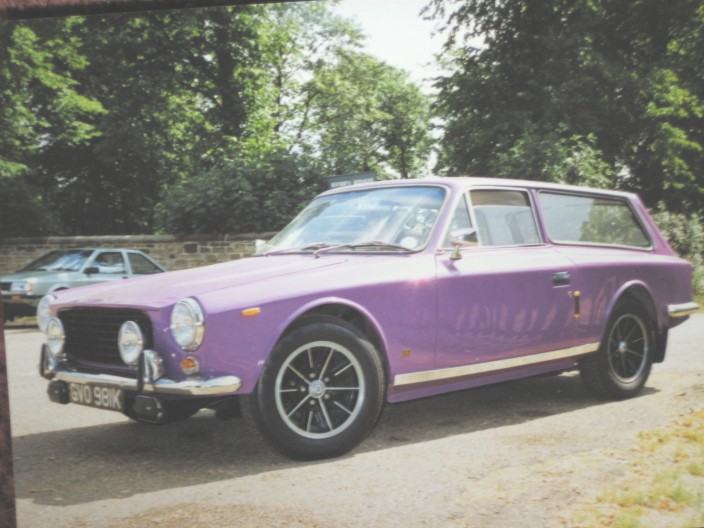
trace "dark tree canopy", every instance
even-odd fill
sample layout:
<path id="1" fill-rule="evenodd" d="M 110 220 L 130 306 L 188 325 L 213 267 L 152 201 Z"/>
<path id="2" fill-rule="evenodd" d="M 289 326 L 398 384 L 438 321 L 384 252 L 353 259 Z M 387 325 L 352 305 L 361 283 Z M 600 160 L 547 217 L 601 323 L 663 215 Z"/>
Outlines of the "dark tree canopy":
<path id="1" fill-rule="evenodd" d="M 537 2 L 526 0 L 431 0 L 427 13 L 444 22 L 449 39 L 446 55 L 452 73 L 438 81 L 439 95 L 438 114 L 446 121 L 439 166 L 448 173 L 477 173 L 618 187 L 638 191 L 650 206 L 662 202 L 674 211 L 698 211 L 704 202 L 704 11 L 699 0 L 575 0 L 548 0 Z M 470 47 L 471 37 L 484 37 L 484 47 Z"/>
<path id="2" fill-rule="evenodd" d="M 276 230 L 301 204 L 323 187 L 327 176 L 373 170 L 382 177 L 415 177 L 422 174 L 435 145 L 431 128 L 431 100 L 399 70 L 362 51 L 363 36 L 352 23 L 335 15 L 326 1 L 67 18 L 0 22 L 0 236 L 51 234 L 114 234 L 189 231 Z M 704 11 L 699 0 L 619 0 L 430 0 L 426 14 L 443 24 L 449 41 L 443 59 L 448 73 L 437 80 L 434 114 L 438 126 L 437 173 L 528 178 L 620 188 L 638 192 L 652 208 L 696 218 L 704 201 Z M 204 209 L 205 196 L 210 196 L 212 215 L 194 214 Z M 254 209 L 277 211 L 268 218 Z M 477 36 L 484 44 L 470 45 Z"/>
<path id="3" fill-rule="evenodd" d="M 321 189 L 327 176 L 373 168 L 382 176 L 416 176 L 429 156 L 430 101 L 403 73 L 360 51 L 363 37 L 352 23 L 333 14 L 327 2 L 295 3 L 7 22 L 0 22 L 0 200 L 17 199 L 16 208 L 35 211 L 36 221 L 28 223 L 13 215 L 0 225 L 0 236 L 48 234 L 118 234 L 178 230 L 222 232 L 278 228 L 306 200 Z M 240 215 L 227 208 L 247 193 L 260 210 L 275 211 L 268 225 L 264 213 Z M 202 206 L 204 194 L 212 198 L 209 216 L 193 215 L 194 208 Z"/>

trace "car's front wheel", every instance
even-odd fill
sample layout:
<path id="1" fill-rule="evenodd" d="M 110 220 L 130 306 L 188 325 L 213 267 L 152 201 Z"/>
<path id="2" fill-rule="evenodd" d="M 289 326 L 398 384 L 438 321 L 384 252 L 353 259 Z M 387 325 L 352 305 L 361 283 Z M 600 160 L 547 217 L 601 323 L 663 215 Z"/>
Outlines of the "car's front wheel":
<path id="1" fill-rule="evenodd" d="M 607 326 L 606 332 L 598 352 L 583 359 L 580 364 L 581 378 L 592 393 L 603 398 L 622 399 L 634 396 L 639 393 L 649 377 L 653 361 L 654 343 L 654 331 L 651 319 L 641 304 L 628 300 L 619 303 L 615 308 Z"/>
<path id="2" fill-rule="evenodd" d="M 377 350 L 364 335 L 351 325 L 332 318 L 316 316 L 281 339 L 274 349 L 264 369 L 252 398 L 253 415 L 262 434 L 282 453 L 295 459 L 316 459 L 338 456 L 352 449 L 370 432 L 377 420 L 384 401 L 384 373 Z"/>

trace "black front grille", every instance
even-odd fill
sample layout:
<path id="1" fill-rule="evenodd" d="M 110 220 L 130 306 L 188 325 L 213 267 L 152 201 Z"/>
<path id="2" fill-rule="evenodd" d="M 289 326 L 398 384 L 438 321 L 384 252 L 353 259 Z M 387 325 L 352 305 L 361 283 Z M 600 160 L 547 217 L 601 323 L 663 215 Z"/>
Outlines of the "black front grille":
<path id="1" fill-rule="evenodd" d="M 9 282 L 0 282 L 0 290 L 3 291 L 10 291 L 11 285 L 11 283 Z"/>
<path id="2" fill-rule="evenodd" d="M 152 328 L 150 319 L 146 314 L 138 310 L 130 309 L 95 308 L 70 308 L 59 311 L 59 318 L 63 324 L 66 336 L 65 351 L 69 359 L 74 360 L 113 365 L 125 366 L 120 357 L 118 346 L 118 333 L 123 323 L 130 320 L 138 324 L 143 334 L 146 348 L 152 348 Z"/>

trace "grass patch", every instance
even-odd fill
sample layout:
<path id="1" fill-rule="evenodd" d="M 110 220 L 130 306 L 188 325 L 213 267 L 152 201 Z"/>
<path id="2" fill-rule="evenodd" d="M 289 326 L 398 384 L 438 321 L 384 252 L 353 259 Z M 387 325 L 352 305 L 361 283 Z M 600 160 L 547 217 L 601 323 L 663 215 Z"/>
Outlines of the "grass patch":
<path id="1" fill-rule="evenodd" d="M 637 443 L 629 454 L 630 461 L 626 474 L 599 495 L 595 502 L 581 505 L 569 518 L 568 526 L 584 528 L 639 528 L 664 527 L 687 528 L 704 526 L 704 409 L 700 409 L 678 419 L 665 428 L 639 434 Z"/>
<path id="2" fill-rule="evenodd" d="M 702 314 L 700 313 L 704 313 L 704 292 L 700 293 L 695 294 L 694 299 L 699 305 L 699 309 L 697 313 Z"/>

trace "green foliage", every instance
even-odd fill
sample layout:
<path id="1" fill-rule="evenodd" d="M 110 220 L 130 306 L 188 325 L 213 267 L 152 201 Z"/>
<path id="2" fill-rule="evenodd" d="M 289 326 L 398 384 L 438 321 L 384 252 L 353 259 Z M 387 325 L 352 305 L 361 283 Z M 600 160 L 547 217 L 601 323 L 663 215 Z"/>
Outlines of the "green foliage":
<path id="1" fill-rule="evenodd" d="M 159 221 L 164 230 L 173 233 L 233 233 L 274 231 L 283 227 L 309 199 L 325 188 L 325 183 L 316 170 L 299 157 L 280 151 L 274 151 L 263 155 L 253 156 L 245 154 L 209 171 L 189 178 L 170 188 L 165 195 L 164 204 L 160 209 Z"/>
<path id="2" fill-rule="evenodd" d="M 438 166 L 446 172 L 508 175 L 618 187 L 638 191 L 651 207 L 662 201 L 673 211 L 699 212 L 704 201 L 704 89 L 704 7 L 699 0 L 674 0 L 666 2 L 647 0 L 578 0 L 573 2 L 514 0 L 430 0 L 429 15 L 444 21 L 448 37 L 447 54 L 451 73 L 439 81 L 438 114 L 447 121 Z M 483 37 L 483 47 L 471 47 L 472 38 Z"/>
<path id="3" fill-rule="evenodd" d="M 45 208 L 40 197 L 36 196 L 26 183 L 23 177 L 5 178 L 0 177 L 0 195 L 2 199 L 2 205 L 0 209 L 0 238 L 28 236 L 38 236 L 50 234 L 56 234 L 51 215 Z"/>
<path id="4" fill-rule="evenodd" d="M 594 145 L 593 135 L 585 138 L 579 136 L 561 137 L 559 131 L 549 134 L 536 133 L 531 126 L 505 151 L 496 152 L 495 169 L 493 174 L 500 177 L 559 182 L 559 183 L 587 185 L 592 187 L 603 188 L 609 187 L 615 176 L 613 168 L 603 159 L 602 154 Z"/>
<path id="5" fill-rule="evenodd" d="M 428 100 L 401 72 L 357 51 L 363 37 L 351 23 L 332 14 L 327 2 L 182 10 L 0 23 L 0 176 L 15 180 L 27 205 L 42 204 L 35 214 L 52 211 L 52 219 L 39 223 L 51 232 L 70 234 L 150 233 L 157 229 L 230 231 L 234 229 L 277 229 L 324 176 L 375 168 L 387 173 L 408 176 L 417 173 L 429 155 Z M 207 203 L 218 221 L 197 217 L 191 225 L 188 219 Z M 233 206 L 246 213 L 226 217 Z M 314 165 L 321 171 L 314 177 L 311 172 Z"/>
<path id="6" fill-rule="evenodd" d="M 665 205 L 661 203 L 657 211 L 653 216 L 659 228 L 673 249 L 681 256 L 692 262 L 695 267 L 694 279 L 695 293 L 704 294 L 704 216 L 693 214 L 672 213 L 666 210 Z"/>
<path id="7" fill-rule="evenodd" d="M 704 219 L 700 216 L 674 213 L 668 212 L 665 208 L 664 204 L 660 204 L 659 208 L 653 216 L 655 221 L 673 249 L 679 254 L 697 260 L 699 264 L 704 264 Z"/>
<path id="8" fill-rule="evenodd" d="M 67 36 L 75 26 L 74 22 L 63 20 L 54 22 L 49 30 L 39 34 L 29 27 L 0 21 L 0 136 L 0 178 L 16 177 L 29 171 L 34 157 L 56 144 L 80 145 L 99 134 L 94 122 L 104 111 L 102 105 L 96 100 L 86 95 L 73 77 L 86 67 L 85 57 L 81 53 L 79 42 Z"/>
<path id="9" fill-rule="evenodd" d="M 311 130 L 315 142 L 319 144 L 318 155 L 328 174 L 375 171 L 379 174 L 398 175 L 403 178 L 416 176 L 429 156 L 431 146 L 430 129 L 430 107 L 428 98 L 421 93 L 418 87 L 409 82 L 406 74 L 362 52 L 346 52 L 334 63 L 322 68 L 309 86 L 312 120 Z"/>

